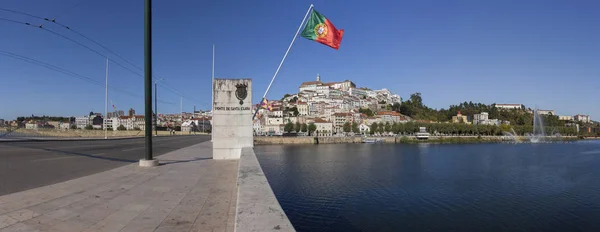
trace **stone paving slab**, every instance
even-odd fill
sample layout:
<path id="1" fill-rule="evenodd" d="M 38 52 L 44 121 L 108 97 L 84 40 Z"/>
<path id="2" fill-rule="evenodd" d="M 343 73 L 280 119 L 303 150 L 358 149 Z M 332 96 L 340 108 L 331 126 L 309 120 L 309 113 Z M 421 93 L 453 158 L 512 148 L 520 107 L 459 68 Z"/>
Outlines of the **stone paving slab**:
<path id="1" fill-rule="evenodd" d="M 234 231 L 237 194 L 238 160 L 212 160 L 212 143 L 205 142 L 168 153 L 159 157 L 161 166 L 151 168 L 142 168 L 135 164 L 125 166 L 88 176 L 21 192 L 0 196 L 0 232 L 17 231 L 57 231 L 61 232 L 80 231 L 90 232 L 113 231 Z"/>

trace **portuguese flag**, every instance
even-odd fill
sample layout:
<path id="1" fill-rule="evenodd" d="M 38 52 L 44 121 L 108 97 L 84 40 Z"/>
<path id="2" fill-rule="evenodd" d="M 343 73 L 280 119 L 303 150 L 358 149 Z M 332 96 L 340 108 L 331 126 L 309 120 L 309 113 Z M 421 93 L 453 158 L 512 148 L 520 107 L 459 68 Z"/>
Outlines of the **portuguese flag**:
<path id="1" fill-rule="evenodd" d="M 303 37 L 323 44 L 338 50 L 345 30 L 337 30 L 333 24 L 324 16 L 313 9 L 309 19 L 301 35 Z"/>

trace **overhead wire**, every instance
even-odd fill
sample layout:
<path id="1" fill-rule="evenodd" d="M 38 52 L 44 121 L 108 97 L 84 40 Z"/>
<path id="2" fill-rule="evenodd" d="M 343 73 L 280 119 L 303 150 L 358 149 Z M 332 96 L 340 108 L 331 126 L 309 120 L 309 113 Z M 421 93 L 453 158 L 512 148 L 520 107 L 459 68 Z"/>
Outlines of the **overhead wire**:
<path id="1" fill-rule="evenodd" d="M 119 54 L 113 51 L 109 48 L 103 45 L 89 37 L 78 31 L 73 29 L 68 26 L 56 21 L 56 19 L 50 19 L 34 15 L 24 12 L 9 9 L 0 7 L 0 10 L 17 14 L 23 15 L 41 20 L 47 21 L 62 27 L 80 36 L 101 47 L 110 53 L 114 55 L 124 61 L 128 64 L 141 71 L 143 71 L 143 69 L 129 61 Z M 85 45 L 66 36 L 43 27 L 43 25 L 35 26 L 29 23 L 4 18 L 0 18 L 2 20 L 20 24 L 24 24 L 30 26 L 39 28 L 61 37 L 77 44 L 103 57 L 107 57 L 107 55 L 101 53 Z M 171 87 L 167 87 L 162 83 L 158 83 L 164 88 L 189 100 L 197 102 L 203 102 L 198 100 Z M 126 67 L 118 62 L 109 58 L 110 61 L 131 72 L 143 78 L 143 75 Z M 155 76 L 159 79 L 161 77 Z"/>
<path id="2" fill-rule="evenodd" d="M 111 90 L 125 94 L 134 97 L 139 98 L 143 98 L 143 97 L 134 93 L 109 85 L 108 86 L 104 83 L 94 79 L 74 72 L 54 65 L 43 62 L 39 60 L 9 52 L 8 51 L 0 50 L 0 55 L 1 55 L 15 59 L 21 60 L 29 63 L 37 65 L 74 77 L 94 84 L 103 87 L 107 87 Z M 166 104 L 175 105 L 175 103 L 163 101 L 164 100 L 157 100 L 160 102 Z"/>

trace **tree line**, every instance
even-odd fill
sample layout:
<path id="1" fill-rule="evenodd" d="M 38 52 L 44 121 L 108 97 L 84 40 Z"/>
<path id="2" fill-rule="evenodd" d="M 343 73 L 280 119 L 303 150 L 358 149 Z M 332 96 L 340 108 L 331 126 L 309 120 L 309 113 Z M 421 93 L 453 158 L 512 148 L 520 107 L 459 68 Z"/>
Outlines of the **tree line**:
<path id="1" fill-rule="evenodd" d="M 417 122 L 395 123 L 385 122 L 387 123 L 377 123 L 375 122 L 370 125 L 368 133 L 373 134 L 377 133 L 381 134 L 386 133 L 391 133 L 399 135 L 411 135 L 419 131 L 419 127 L 425 127 L 428 132 L 434 135 L 441 135 L 486 136 L 501 136 L 511 134 L 520 136 L 524 136 L 533 132 L 533 125 L 502 125 L 498 126 L 492 125 L 480 125 L 452 123 L 423 123 Z M 295 132 L 308 132 L 309 135 L 313 135 L 316 130 L 315 123 L 305 124 L 288 122 L 284 127 L 284 131 L 288 133 Z M 555 126 L 556 127 L 545 127 L 545 131 L 546 135 L 554 135 L 558 133 L 564 136 L 573 136 L 577 135 L 577 131 L 576 127 Z M 346 134 L 352 132 L 356 134 L 360 134 L 359 124 L 347 122 L 341 127 Z M 332 131 L 316 131 L 322 133 L 328 133 Z"/>
<path id="2" fill-rule="evenodd" d="M 460 111 L 462 115 L 465 115 L 471 117 L 482 112 L 487 112 L 489 119 L 496 119 L 510 122 L 510 125 L 522 126 L 527 125 L 533 125 L 534 117 L 532 109 L 522 105 L 522 107 L 518 109 L 499 109 L 493 104 L 488 105 L 482 103 L 464 102 L 457 105 L 452 105 L 447 108 L 437 109 L 430 108 L 423 104 L 421 93 L 417 93 L 411 94 L 410 98 L 402 103 L 398 108 L 394 107 L 395 111 L 412 118 L 416 120 L 428 120 L 438 122 L 445 122 L 449 121 Z M 573 122 L 561 121 L 557 115 L 540 115 L 545 126 L 554 127 L 564 127 L 568 124 Z M 577 122 L 578 124 L 583 125 L 583 123 Z"/>

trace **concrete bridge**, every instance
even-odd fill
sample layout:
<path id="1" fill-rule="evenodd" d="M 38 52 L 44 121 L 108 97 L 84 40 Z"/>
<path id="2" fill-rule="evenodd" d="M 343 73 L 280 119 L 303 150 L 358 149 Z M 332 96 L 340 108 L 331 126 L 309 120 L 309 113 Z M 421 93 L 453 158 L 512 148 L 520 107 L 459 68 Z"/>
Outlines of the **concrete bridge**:
<path id="1" fill-rule="evenodd" d="M 253 150 L 252 123 L 251 79 L 225 80 L 215 79 L 214 90 L 213 132 L 212 140 L 169 152 L 157 157 L 160 165 L 153 167 L 142 167 L 132 162 L 113 169 L 62 182 L 0 196 L 0 232 L 15 231 L 58 231 L 62 232 L 77 231 L 217 231 L 295 231 L 277 200 L 265 176 Z M 100 162 L 121 162 L 101 154 L 83 156 L 84 151 L 76 152 L 66 152 L 63 156 L 75 156 L 67 169 L 82 165 L 84 159 L 96 159 Z M 139 148 L 138 157 L 143 157 L 143 150 Z"/>

